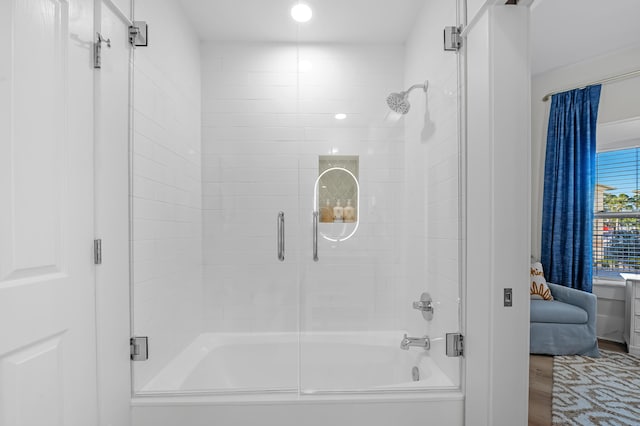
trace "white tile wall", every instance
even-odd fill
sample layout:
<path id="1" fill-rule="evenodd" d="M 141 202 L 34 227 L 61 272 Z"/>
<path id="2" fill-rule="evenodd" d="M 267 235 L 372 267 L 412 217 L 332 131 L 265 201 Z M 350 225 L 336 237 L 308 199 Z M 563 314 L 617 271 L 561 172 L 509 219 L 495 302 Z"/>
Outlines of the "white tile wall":
<path id="1" fill-rule="evenodd" d="M 198 41 L 178 5 L 168 0 L 136 0 L 136 16 L 142 16 L 152 24 L 153 39 L 148 47 L 135 50 L 134 95 L 133 232 L 134 334 L 148 336 L 150 340 L 151 356 L 148 361 L 134 364 L 135 388 L 140 388 L 201 331 L 203 322 L 202 289 L 202 222 L 200 58 Z"/>
<path id="2" fill-rule="evenodd" d="M 403 162 L 404 131 L 401 121 L 389 119 L 385 99 L 388 93 L 403 88 L 404 49 L 401 45 L 381 46 L 320 45 L 298 47 L 293 44 L 232 44 L 208 43 L 203 45 L 203 197 L 205 312 L 207 329 L 214 331 L 269 331 L 336 330 L 393 329 L 399 327 L 397 288 L 403 283 L 398 280 L 399 193 L 404 181 Z M 360 155 L 361 200 L 360 229 L 354 238 L 337 245 L 320 239 L 320 263 L 311 261 L 311 217 L 314 183 L 318 173 L 318 156 L 331 154 L 335 149 L 339 155 Z M 286 215 L 286 262 L 276 260 L 276 215 L 281 209 Z M 300 60 L 311 62 L 311 71 L 296 73 Z M 348 113 L 348 119 L 338 122 L 333 118 L 337 112 Z"/>
<path id="3" fill-rule="evenodd" d="M 424 93 L 411 93 L 412 108 L 405 121 L 406 190 L 411 195 L 405 198 L 406 203 L 404 222 L 409 228 L 402 248 L 408 293 L 403 301 L 410 306 L 411 300 L 416 300 L 423 291 L 429 291 L 436 305 L 433 321 L 426 323 L 417 311 L 406 310 L 406 322 L 412 335 L 427 334 L 433 338 L 430 354 L 453 380 L 458 381 L 460 373 L 459 359 L 445 357 L 444 333 L 459 331 L 459 246 L 461 242 L 459 231 L 460 210 L 459 169 L 460 152 L 458 144 L 457 101 L 458 91 L 456 53 L 442 51 L 442 27 L 456 22 L 455 2 L 427 2 L 416 22 L 406 45 L 405 86 L 429 80 L 429 87 L 426 99 Z"/>

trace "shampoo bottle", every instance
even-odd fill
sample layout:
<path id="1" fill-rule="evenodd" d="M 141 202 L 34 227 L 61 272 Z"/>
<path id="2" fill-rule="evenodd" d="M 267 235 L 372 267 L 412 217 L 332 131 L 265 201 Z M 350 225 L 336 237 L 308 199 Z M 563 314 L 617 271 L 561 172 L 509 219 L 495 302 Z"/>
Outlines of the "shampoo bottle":
<path id="1" fill-rule="evenodd" d="M 348 199 L 346 208 L 344 206 L 343 212 L 344 222 L 346 222 L 350 223 L 355 222 L 355 208 L 352 206 L 351 199 Z"/>
<path id="2" fill-rule="evenodd" d="M 344 209 L 340 204 L 340 200 L 338 199 L 334 208 L 333 206 L 333 216 L 334 222 L 338 222 L 339 223 L 343 222 L 343 217 Z"/>
<path id="3" fill-rule="evenodd" d="M 331 206 L 330 205 L 330 200 L 328 199 L 327 198 L 325 206 L 321 207 L 320 212 L 320 222 L 326 223 L 330 223 L 333 222 L 333 210 Z"/>

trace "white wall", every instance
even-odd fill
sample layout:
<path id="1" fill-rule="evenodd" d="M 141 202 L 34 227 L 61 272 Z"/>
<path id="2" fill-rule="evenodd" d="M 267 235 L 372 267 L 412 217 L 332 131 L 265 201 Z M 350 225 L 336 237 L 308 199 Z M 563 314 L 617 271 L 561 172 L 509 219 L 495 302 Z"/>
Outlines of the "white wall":
<path id="1" fill-rule="evenodd" d="M 149 47 L 138 47 L 135 52 L 134 87 L 134 133 L 133 230 L 134 334 L 149 337 L 150 356 L 149 361 L 134 363 L 135 388 L 140 388 L 170 359 L 198 334 L 202 326 L 202 298 L 201 265 L 202 259 L 200 121 L 201 114 L 199 41 L 177 2 L 167 0 L 137 0 L 135 6 L 135 18 L 149 23 Z"/>
<path id="2" fill-rule="evenodd" d="M 454 382 L 459 382 L 460 359 L 446 357 L 443 336 L 447 333 L 460 332 L 459 309 L 460 234 L 460 193 L 459 188 L 460 156 L 458 138 L 458 99 L 457 54 L 442 49 L 442 31 L 444 26 L 456 24 L 455 2 L 426 2 L 416 20 L 413 30 L 406 43 L 405 68 L 405 88 L 428 79 L 429 85 L 427 96 L 417 90 L 411 96 L 413 108 L 405 118 L 405 177 L 404 222 L 407 229 L 403 236 L 403 256 L 408 292 L 405 296 L 407 300 L 418 300 L 422 292 L 428 291 L 434 300 L 435 310 L 433 321 L 426 323 L 419 312 L 409 309 L 409 304 L 402 313 L 412 335 L 428 335 L 432 337 L 431 355 Z"/>
<path id="3" fill-rule="evenodd" d="M 401 279 L 396 276 L 399 257 L 393 238 L 400 221 L 398 199 L 403 178 L 401 150 L 404 130 L 397 118 L 389 119 L 385 99 L 390 92 L 402 90 L 403 48 L 399 45 L 326 45 L 205 43 L 203 47 L 203 155 L 205 294 L 207 329 L 213 331 L 253 331 L 340 330 L 394 329 L 399 326 L 395 315 L 399 301 L 396 292 Z M 340 154 L 360 157 L 361 204 L 359 208 L 360 228 L 353 238 L 337 245 L 320 238 L 318 264 L 311 260 L 311 217 L 314 185 L 318 172 L 318 155 Z M 286 252 L 284 263 L 276 259 L 276 214 L 281 210 L 286 214 Z M 299 60 L 308 62 L 312 68 L 297 73 Z M 333 116 L 339 112 L 347 113 L 347 119 L 339 122 Z M 416 92 L 417 103 L 425 98 Z M 330 226 L 320 224 L 321 233 Z M 410 301 L 402 301 L 404 310 Z"/>

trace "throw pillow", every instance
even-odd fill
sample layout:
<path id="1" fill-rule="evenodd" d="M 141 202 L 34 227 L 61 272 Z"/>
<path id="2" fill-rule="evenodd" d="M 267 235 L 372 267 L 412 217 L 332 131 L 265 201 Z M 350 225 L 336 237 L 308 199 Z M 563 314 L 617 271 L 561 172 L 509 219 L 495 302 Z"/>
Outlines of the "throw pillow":
<path id="1" fill-rule="evenodd" d="M 543 268 L 541 262 L 536 262 L 531 265 L 531 269 L 530 276 L 531 274 L 530 297 L 532 299 L 553 300 L 553 297 L 544 277 Z"/>

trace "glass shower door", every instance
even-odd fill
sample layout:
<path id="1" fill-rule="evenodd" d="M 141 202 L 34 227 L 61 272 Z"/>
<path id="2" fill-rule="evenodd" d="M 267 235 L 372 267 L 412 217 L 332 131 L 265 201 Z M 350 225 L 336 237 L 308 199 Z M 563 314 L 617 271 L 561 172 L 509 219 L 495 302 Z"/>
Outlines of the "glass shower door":
<path id="1" fill-rule="evenodd" d="M 294 42 L 285 45 L 271 44 L 259 45 L 247 44 L 217 45 L 210 51 L 228 65 L 217 77 L 210 79 L 204 92 L 221 97 L 243 96 L 242 102 L 221 102 L 210 106 L 221 110 L 205 116 L 203 144 L 204 196 L 204 272 L 205 324 L 209 333 L 220 346 L 221 358 L 210 358 L 221 378 L 222 389 L 232 392 L 296 392 L 298 383 L 298 196 L 299 160 L 296 149 L 297 143 L 303 136 L 297 124 L 297 50 Z M 229 89 L 230 81 L 238 85 Z"/>
<path id="2" fill-rule="evenodd" d="M 402 66 L 389 66 L 388 62 L 402 64 L 402 46 L 327 45 L 300 46 L 301 57 L 313 64 L 312 70 L 301 73 L 300 101 L 307 114 L 325 118 L 321 129 L 306 128 L 306 144 L 315 148 L 301 170 L 300 207 L 302 228 L 300 313 L 301 334 L 300 359 L 301 391 L 305 393 L 322 391 L 358 391 L 396 385 L 410 380 L 400 366 L 403 353 L 399 348 L 403 328 L 399 315 L 405 295 L 401 253 L 404 181 L 404 125 L 400 116 L 390 115 L 385 102 L 388 92 L 403 85 Z"/>
<path id="3" fill-rule="evenodd" d="M 297 49 L 295 41 L 284 44 L 207 42 L 202 45 L 202 140 L 187 132 L 175 141 L 176 147 L 164 147 L 163 130 L 155 122 L 145 121 L 159 140 L 153 140 L 146 135 L 136 135 L 135 142 L 133 211 L 134 215 L 134 333 L 140 336 L 147 336 L 154 355 L 146 361 L 133 364 L 137 392 L 145 393 L 164 392 L 198 392 L 229 393 L 285 391 L 298 392 L 298 216 L 299 141 L 303 139 L 297 116 Z M 135 83 L 142 90 L 152 90 L 153 86 L 142 73 Z M 188 371 L 186 378 L 178 375 Z"/>
<path id="4" fill-rule="evenodd" d="M 416 23 L 434 34 L 408 35 L 404 43 L 299 43 L 300 59 L 310 65 L 299 74 L 300 118 L 305 137 L 300 170 L 300 392 L 305 394 L 409 391 L 431 389 L 457 389 L 460 385 L 460 359 L 445 356 L 445 334 L 460 331 L 460 219 L 458 179 L 459 173 L 457 55 L 442 51 L 442 30 L 431 30 L 430 19 L 456 21 L 456 7 L 453 3 L 436 18 L 422 14 Z M 439 62 L 427 64 L 422 60 L 424 48 L 435 50 Z M 398 109 L 399 100 L 407 105 Z M 299 38 L 305 40 L 304 28 Z"/>

